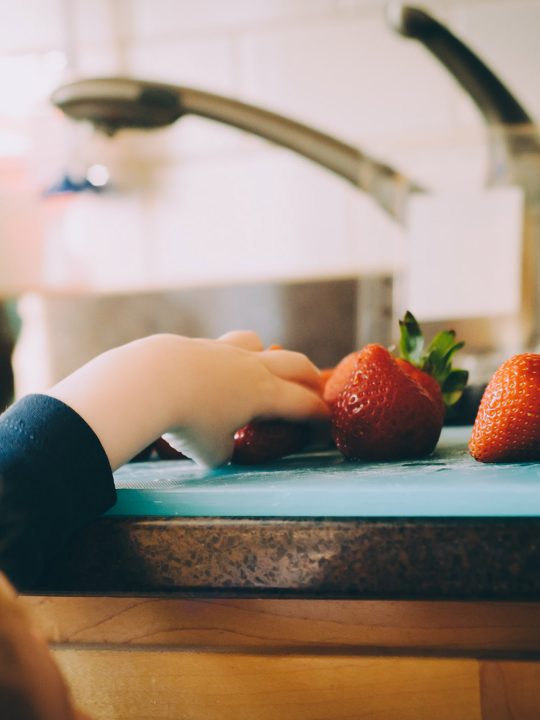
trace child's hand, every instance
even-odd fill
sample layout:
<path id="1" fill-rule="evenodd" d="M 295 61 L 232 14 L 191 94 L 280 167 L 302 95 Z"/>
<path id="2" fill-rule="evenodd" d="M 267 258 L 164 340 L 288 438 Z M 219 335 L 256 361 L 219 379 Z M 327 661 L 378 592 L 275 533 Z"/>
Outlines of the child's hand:
<path id="1" fill-rule="evenodd" d="M 293 420 L 326 416 L 329 410 L 319 395 L 320 372 L 303 354 L 282 350 L 265 351 L 256 333 L 239 331 L 226 334 L 216 341 L 201 340 L 192 347 L 198 370 L 191 375 L 197 385 L 190 397 L 189 408 L 181 408 L 181 415 L 188 420 L 181 422 L 172 434 L 167 434 L 165 439 L 177 449 L 202 464 L 215 467 L 229 461 L 233 451 L 233 437 L 236 430 L 255 418 L 279 418 Z"/>
<path id="2" fill-rule="evenodd" d="M 254 418 L 298 419 L 324 417 L 329 412 L 319 393 L 319 371 L 303 354 L 282 350 L 264 351 L 259 337 L 251 332 L 232 332 L 217 340 L 192 339 L 174 335 L 156 335 L 133 342 L 99 356 L 51 389 L 50 394 L 68 404 L 86 420 L 99 437 L 114 469 L 128 460 L 158 437 L 170 430 L 175 430 L 175 444 L 188 456 L 203 464 L 213 467 L 227 462 L 232 453 L 234 432 Z"/>

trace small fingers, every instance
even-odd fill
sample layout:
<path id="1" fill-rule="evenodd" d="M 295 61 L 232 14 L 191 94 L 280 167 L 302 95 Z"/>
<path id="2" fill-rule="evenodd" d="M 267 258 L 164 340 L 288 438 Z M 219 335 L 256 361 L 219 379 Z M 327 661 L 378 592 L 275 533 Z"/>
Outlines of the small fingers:
<path id="1" fill-rule="evenodd" d="M 264 418 L 277 418 L 291 420 L 326 418 L 331 414 L 328 406 L 317 392 L 298 383 L 276 378 L 275 390 L 272 394 L 264 410 Z"/>
<path id="2" fill-rule="evenodd" d="M 258 352 L 264 350 L 264 345 L 256 332 L 252 331 L 237 330 L 228 332 L 218 338 L 218 341 L 221 342 L 238 347 L 245 350 Z"/>
<path id="3" fill-rule="evenodd" d="M 320 390 L 320 371 L 306 356 L 301 353 L 283 350 L 273 350 L 261 353 L 261 358 L 268 370 L 281 379 L 309 386 L 318 391 Z"/>

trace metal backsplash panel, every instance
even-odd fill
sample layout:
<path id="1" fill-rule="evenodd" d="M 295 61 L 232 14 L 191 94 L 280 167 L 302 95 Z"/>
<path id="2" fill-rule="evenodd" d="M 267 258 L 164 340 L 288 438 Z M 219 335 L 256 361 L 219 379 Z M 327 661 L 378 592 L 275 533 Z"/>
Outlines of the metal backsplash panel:
<path id="1" fill-rule="evenodd" d="M 23 317 L 25 341 L 34 333 L 41 338 L 43 357 L 50 369 L 50 382 L 55 382 L 96 355 L 110 348 L 153 333 L 170 332 L 191 336 L 216 337 L 232 329 L 253 329 L 259 333 L 265 344 L 280 343 L 285 347 L 305 353 L 321 367 L 333 366 L 345 355 L 367 341 L 387 342 L 391 319 L 391 281 L 387 278 L 346 279 L 199 288 L 156 293 L 38 297 L 39 308 Z"/>

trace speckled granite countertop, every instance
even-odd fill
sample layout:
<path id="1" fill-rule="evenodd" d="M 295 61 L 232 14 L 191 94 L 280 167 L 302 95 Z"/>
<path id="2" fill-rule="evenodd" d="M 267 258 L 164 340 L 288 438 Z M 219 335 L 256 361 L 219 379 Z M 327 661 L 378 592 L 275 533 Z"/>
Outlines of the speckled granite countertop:
<path id="1" fill-rule="evenodd" d="M 472 461 L 465 452 L 467 429 L 447 429 L 433 458 L 417 463 L 351 465 L 333 453 L 293 457 L 263 468 L 242 469 L 205 473 L 189 463 L 146 463 L 144 467 L 127 467 L 115 476 L 120 499 L 114 511 L 79 534 L 33 592 L 68 594 L 200 595 L 420 599 L 458 599 L 537 600 L 540 595 L 540 464 L 486 466 Z"/>

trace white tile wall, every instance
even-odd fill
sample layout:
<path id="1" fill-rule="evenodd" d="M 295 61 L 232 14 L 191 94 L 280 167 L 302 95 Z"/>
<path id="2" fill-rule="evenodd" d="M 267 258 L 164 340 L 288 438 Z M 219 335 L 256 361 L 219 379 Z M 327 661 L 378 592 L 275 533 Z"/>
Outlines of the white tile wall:
<path id="1" fill-rule="evenodd" d="M 351 266 L 358 272 L 372 273 L 376 274 L 381 273 L 399 271 L 404 262 L 406 247 L 404 240 L 404 233 L 397 223 L 381 210 L 369 196 L 358 193 L 351 189 L 347 193 L 347 231 L 350 241 L 350 248 Z"/>
<path id="2" fill-rule="evenodd" d="M 261 25 L 302 21 L 315 16 L 330 14 L 334 8 L 333 0 L 227 0 L 223 2 L 219 0 L 155 0 L 151 3 L 146 0 L 131 0 L 131 30 L 135 38 L 146 38 L 169 34 L 223 30 L 234 31 Z"/>
<path id="3" fill-rule="evenodd" d="M 152 193 L 136 193 L 100 198 L 81 196 L 72 200 L 66 210 L 61 239 L 57 227 L 49 242 L 48 271 L 51 285 L 74 284 L 106 290 L 183 285 L 289 278 L 350 275 L 353 257 L 347 225 L 347 197 L 340 180 L 285 151 L 263 151 L 245 154 L 222 162 L 192 163 L 180 169 L 163 170 L 158 180 L 159 190 Z M 326 198 L 324 203 L 317 202 L 320 197 Z"/>
<path id="4" fill-rule="evenodd" d="M 2 0 L 1 4 L 0 41 L 0 54 L 35 51 L 39 50 L 62 47 L 65 42 L 64 0 L 20 0 L 13 2 Z"/>
<path id="5" fill-rule="evenodd" d="M 109 289 L 122 290 L 146 285 L 153 266 L 153 253 L 146 234 L 147 222 L 144 213 L 145 205 L 131 195 L 100 197 L 92 195 L 82 195 L 74 198 L 55 198 L 47 204 L 48 228 L 44 268 L 46 281 L 51 288 L 69 287 L 78 289 L 93 288 L 98 291 Z"/>
<path id="6" fill-rule="evenodd" d="M 396 37 L 387 29 L 381 15 L 358 18 L 337 18 L 303 27 L 297 26 L 273 32 L 253 33 L 243 41 L 243 64 L 244 72 L 243 95 L 252 101 L 291 115 L 354 142 L 365 144 L 371 137 L 423 132 L 448 126 L 452 120 L 449 114 L 449 99 L 455 88 L 444 73 L 417 44 Z"/>
<path id="7" fill-rule="evenodd" d="M 74 77 L 89 77 L 108 76 L 121 74 L 120 56 L 118 50 L 112 45 L 104 43 L 103 44 L 85 43 L 77 47 L 77 51 L 74 55 L 73 74 Z M 72 79 L 70 74 L 65 80 Z"/>
<path id="8" fill-rule="evenodd" d="M 195 277 L 206 281 L 220 275 L 225 279 L 257 279 L 349 274 L 350 252 L 346 223 L 345 195 L 340 180 L 309 165 L 286 151 L 275 152 L 263 151 L 225 162 L 220 167 L 209 164 L 192 165 L 172 176 L 168 190 L 161 194 L 161 210 L 158 214 L 157 235 L 162 238 L 161 269 L 172 280 L 178 274 L 187 281 Z"/>
<path id="9" fill-rule="evenodd" d="M 129 48 L 129 66 L 131 71 L 138 76 L 181 85 L 193 85 L 202 89 L 229 94 L 235 91 L 233 72 L 233 62 L 232 39 L 225 34 L 209 37 L 186 39 L 181 42 L 173 39 L 163 39 L 139 43 Z"/>
<path id="10" fill-rule="evenodd" d="M 21 0 L 4 6 L 0 31 L 0 62 L 11 63 L 32 50 L 65 52 L 71 74 L 128 73 L 196 86 L 267 106 L 360 145 L 364 151 L 385 159 L 432 189 L 478 188 L 483 182 L 486 153 L 482 124 L 476 109 L 446 72 L 419 43 L 395 36 L 385 25 L 382 0 L 95 0 Z M 90 283 L 97 286 L 176 284 L 240 276 L 299 276 L 380 271 L 398 266 L 404 254 L 403 233 L 366 197 L 305 161 L 234 130 L 194 118 L 186 118 L 172 128 L 156 133 L 119 136 L 117 144 L 77 142 L 65 119 L 49 116 L 28 128 L 33 157 L 44 158 L 40 165 L 54 167 L 54 157 L 77 164 L 89 158 L 111 163 L 119 189 L 129 189 L 131 200 L 112 195 L 104 202 L 92 202 L 91 234 L 106 239 L 122 223 L 135 235 L 132 264 L 88 262 Z M 499 71 L 531 111 L 540 117 L 540 52 L 537 41 L 540 7 L 538 0 L 433 0 L 422 3 L 451 25 Z M 70 226 L 66 215 L 66 230 L 53 245 L 64 276 L 78 272 L 66 232 Z M 22 85 L 4 79 L 4 91 L 17 101 Z M 87 257 L 106 247 L 106 241 L 92 244 L 88 235 Z M 0 103 L 0 131 L 9 111 Z M 132 207 L 133 223 L 125 215 L 126 206 Z M 119 208 L 111 223 L 114 202 Z"/>
<path id="11" fill-rule="evenodd" d="M 93 45 L 97 47 L 114 46 L 117 41 L 118 33 L 125 30 L 126 21 L 122 16 L 125 4 L 123 0 L 117 0 L 113 2 L 109 0 L 68 0 L 64 0 L 64 16 L 71 32 L 70 41 L 76 50 L 82 47 Z"/>
<path id="12" fill-rule="evenodd" d="M 455 27 L 465 41 L 483 57 L 504 82 L 508 84 L 536 120 L 540 122 L 540 95 L 538 79 L 540 75 L 540 52 L 539 47 L 540 25 L 540 2 L 536 0 L 495 0 L 491 2 L 456 4 L 451 16 L 455 19 Z"/>

